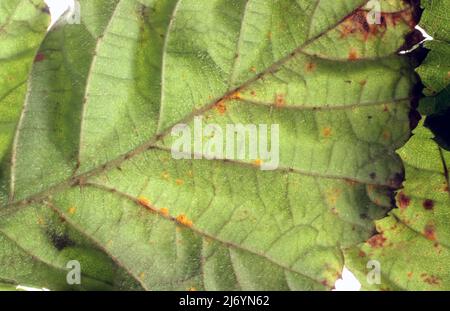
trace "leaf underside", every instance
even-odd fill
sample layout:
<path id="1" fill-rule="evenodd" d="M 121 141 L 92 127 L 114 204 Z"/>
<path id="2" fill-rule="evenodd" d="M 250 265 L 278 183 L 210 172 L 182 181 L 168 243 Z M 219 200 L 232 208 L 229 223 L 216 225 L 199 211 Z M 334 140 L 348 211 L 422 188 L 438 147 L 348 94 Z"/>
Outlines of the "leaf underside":
<path id="1" fill-rule="evenodd" d="M 81 25 L 60 22 L 50 30 L 39 51 L 41 57 L 33 66 L 23 111 L 2 177 L 0 224 L 0 280 L 55 289 L 242 290 L 319 290 L 332 288 L 344 265 L 343 250 L 367 240 L 374 231 L 373 221 L 383 217 L 392 206 L 392 195 L 403 179 L 403 164 L 395 152 L 410 136 L 409 112 L 415 76 L 408 59 L 397 54 L 407 35 L 414 27 L 413 8 L 405 1 L 382 1 L 382 23 L 377 25 L 367 24 L 368 9 L 364 0 L 327 1 L 193 0 L 81 1 Z M 170 156 L 171 128 L 178 123 L 192 124 L 193 117 L 202 115 L 206 124 L 280 124 L 280 167 L 273 171 L 262 171 L 250 160 L 175 160 Z M 82 282 L 80 286 L 67 286 L 65 264 L 73 258 L 81 262 Z"/>

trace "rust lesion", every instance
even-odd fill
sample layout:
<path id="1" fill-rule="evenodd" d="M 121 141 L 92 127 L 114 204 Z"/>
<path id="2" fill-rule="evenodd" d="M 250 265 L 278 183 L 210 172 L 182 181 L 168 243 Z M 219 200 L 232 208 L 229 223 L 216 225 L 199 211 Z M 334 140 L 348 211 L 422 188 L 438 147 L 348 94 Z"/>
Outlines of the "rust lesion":
<path id="1" fill-rule="evenodd" d="M 441 283 L 441 279 L 439 277 L 432 275 L 430 275 L 426 273 L 422 273 L 421 276 L 422 280 L 426 283 L 430 285 L 440 285 Z"/>
<path id="2" fill-rule="evenodd" d="M 367 41 L 375 37 L 380 37 L 384 35 L 389 28 L 396 27 L 401 24 L 407 25 L 411 30 L 416 26 L 417 22 L 414 16 L 414 6 L 409 5 L 406 9 L 396 12 L 381 12 L 379 18 L 376 22 L 369 22 L 370 19 L 369 12 L 363 9 L 358 10 L 348 17 L 339 25 L 338 29 L 341 38 L 346 38 L 352 36 L 358 36 L 362 41 Z"/>
<path id="3" fill-rule="evenodd" d="M 283 94 L 276 94 L 275 99 L 275 106 L 279 108 L 282 107 L 284 107 L 286 104 L 285 95 Z"/>
<path id="4" fill-rule="evenodd" d="M 384 246 L 386 241 L 387 241 L 386 237 L 382 234 L 384 233 L 379 233 L 370 238 L 367 242 L 372 248 L 380 248 Z"/>
<path id="5" fill-rule="evenodd" d="M 436 233 L 436 229 L 434 225 L 432 224 L 426 224 L 424 228 L 423 233 L 426 238 L 433 241 L 437 240 Z"/>

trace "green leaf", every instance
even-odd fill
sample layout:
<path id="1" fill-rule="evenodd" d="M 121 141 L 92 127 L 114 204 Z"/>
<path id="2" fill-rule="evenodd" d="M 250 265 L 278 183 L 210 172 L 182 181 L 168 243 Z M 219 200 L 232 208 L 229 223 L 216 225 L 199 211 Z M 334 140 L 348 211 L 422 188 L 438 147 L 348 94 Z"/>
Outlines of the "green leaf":
<path id="1" fill-rule="evenodd" d="M 11 146 L 16 127 L 21 111 L 25 97 L 27 80 L 33 60 L 47 30 L 47 27 L 50 19 L 44 2 L 40 0 L 25 1 L 23 0 L 12 0 L 10 1 L 3 1 L 0 5 L 0 92 L 0 163 L 2 163 Z M 41 56 L 37 55 L 36 61 L 41 60 Z"/>
<path id="2" fill-rule="evenodd" d="M 377 222 L 377 228 L 378 234 L 374 236 L 360 248 L 354 248 L 348 254 L 346 263 L 358 275 L 363 287 L 370 289 L 397 290 L 450 290 L 450 277 L 448 272 L 450 268 L 450 246 L 448 242 L 450 237 L 449 225 L 450 219 L 449 212 L 450 200 L 448 166 L 450 162 L 450 152 L 446 151 L 439 147 L 433 139 L 433 133 L 421 125 L 416 129 L 413 137 L 399 152 L 405 164 L 406 170 L 406 179 L 403 189 L 397 194 L 396 199 L 398 208 L 394 209 L 389 216 Z M 366 263 L 370 260 L 378 260 L 381 265 L 381 284 L 369 285 L 366 280 Z"/>
<path id="3" fill-rule="evenodd" d="M 420 106 L 422 112 L 428 114 L 441 111 L 449 105 L 450 100 L 448 87 L 450 82 L 450 64 L 449 60 L 450 50 L 450 17 L 444 13 L 450 11 L 450 2 L 443 0 L 426 0 L 421 2 L 424 10 L 420 24 L 434 40 L 425 42 L 425 47 L 430 50 L 425 60 L 417 70 L 425 86 L 424 95 L 433 97 L 423 99 Z"/>
<path id="4" fill-rule="evenodd" d="M 446 85 L 448 86 L 440 92 L 434 96 L 429 96 L 425 97 L 420 100 L 419 110 L 421 114 L 428 116 L 434 114 L 444 113 L 446 109 L 450 108 L 450 85 Z"/>
<path id="5" fill-rule="evenodd" d="M 330 289 L 339 276 L 344 264 L 343 249 L 367 240 L 373 230 L 373 220 L 382 217 L 391 206 L 390 195 L 401 184 L 403 168 L 396 151 L 410 137 L 409 118 L 411 93 L 415 80 L 412 65 L 396 53 L 415 24 L 412 15 L 413 8 L 403 1 L 383 1 L 383 23 L 369 26 L 365 21 L 367 9 L 363 0 L 329 1 L 187 0 L 125 1 L 81 0 L 81 25 L 60 23 L 48 35 L 40 51 L 46 59 L 34 65 L 26 107 L 17 134 L 3 210 L 0 214 L 0 230 L 6 236 L 5 241 L 23 250 L 21 264 L 34 271 L 33 265 L 53 264 L 38 270 L 52 275 L 44 285 L 51 289 L 66 289 L 65 277 L 50 272 L 61 268 L 67 259 L 83 258 L 90 248 L 92 261 L 118 271 L 113 276 L 82 269 L 88 278 L 106 280 L 105 289 L 117 288 L 116 275 L 130 277 L 120 282 L 121 288 L 168 289 L 245 289 L 280 290 Z M 280 124 L 280 164 L 275 171 L 263 171 L 249 158 L 238 160 L 175 160 L 170 154 L 172 127 L 180 123 L 192 124 L 194 117 L 202 115 L 205 124 Z M 2 263 L 19 255 L 2 250 L 0 278 L 22 280 L 18 272 L 25 268 Z M 81 282 L 86 289 L 101 285 Z M 32 282 L 40 286 L 41 277 Z"/>

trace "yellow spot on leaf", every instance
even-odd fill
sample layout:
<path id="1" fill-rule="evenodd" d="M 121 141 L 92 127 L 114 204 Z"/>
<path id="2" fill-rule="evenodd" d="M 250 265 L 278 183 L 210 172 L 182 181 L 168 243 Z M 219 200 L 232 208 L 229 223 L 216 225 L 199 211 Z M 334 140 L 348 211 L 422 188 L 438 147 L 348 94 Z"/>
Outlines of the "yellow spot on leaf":
<path id="1" fill-rule="evenodd" d="M 164 207 L 160 209 L 160 213 L 165 216 L 169 216 L 169 212 L 168 208 Z"/>
<path id="2" fill-rule="evenodd" d="M 329 127 L 325 127 L 324 129 L 323 127 L 322 134 L 325 137 L 330 137 L 332 133 L 332 129 Z"/>
<path id="3" fill-rule="evenodd" d="M 74 207 L 70 207 L 68 210 L 69 214 L 73 215 L 76 211 L 76 208 Z"/>
<path id="4" fill-rule="evenodd" d="M 163 179 L 167 179 L 166 180 L 170 178 L 170 174 L 167 172 L 163 172 L 161 175 Z"/>
<path id="5" fill-rule="evenodd" d="M 229 99 L 241 99 L 241 95 L 240 92 L 236 92 L 232 94 L 229 96 Z"/>
<path id="6" fill-rule="evenodd" d="M 257 159 L 253 161 L 254 164 L 258 166 L 261 166 L 263 162 L 261 159 Z"/>
<path id="7" fill-rule="evenodd" d="M 326 199 L 329 205 L 336 205 L 337 202 L 341 194 L 341 190 L 339 189 L 330 189 L 326 194 Z"/>
<path id="8" fill-rule="evenodd" d="M 175 181 L 177 185 L 183 185 L 184 183 L 185 182 L 181 179 L 176 179 L 176 181 Z"/>

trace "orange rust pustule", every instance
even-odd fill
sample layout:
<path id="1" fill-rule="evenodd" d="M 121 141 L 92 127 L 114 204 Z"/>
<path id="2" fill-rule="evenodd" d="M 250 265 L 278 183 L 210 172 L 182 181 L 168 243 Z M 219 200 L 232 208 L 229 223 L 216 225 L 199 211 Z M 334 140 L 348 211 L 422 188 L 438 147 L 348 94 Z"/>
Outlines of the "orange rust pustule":
<path id="1" fill-rule="evenodd" d="M 332 129 L 330 127 L 326 127 L 322 129 L 322 135 L 325 137 L 330 137 L 332 134 Z"/>
<path id="2" fill-rule="evenodd" d="M 219 101 L 219 102 L 215 104 L 215 108 L 218 113 L 221 114 L 225 114 L 227 110 L 227 109 L 226 105 L 224 101 Z"/>
<path id="3" fill-rule="evenodd" d="M 193 223 L 190 219 L 188 219 L 186 215 L 182 214 L 181 214 L 175 218 L 178 223 L 188 227 L 192 227 Z"/>
<path id="4" fill-rule="evenodd" d="M 411 199 L 402 192 L 400 192 L 398 196 L 398 204 L 401 209 L 405 209 L 406 208 L 410 205 Z"/>
<path id="5" fill-rule="evenodd" d="M 410 8 L 402 11 L 389 13 L 381 12 L 379 21 L 370 24 L 368 21 L 369 12 L 361 9 L 356 11 L 355 13 L 348 17 L 340 24 L 338 29 L 341 34 L 341 38 L 345 38 L 351 36 L 357 36 L 364 41 L 368 40 L 375 37 L 382 37 L 386 32 L 388 27 L 395 27 L 401 23 L 405 24 L 412 29 L 417 25 L 413 15 L 413 9 Z"/>
<path id="6" fill-rule="evenodd" d="M 169 212 L 168 208 L 162 207 L 164 208 L 162 208 L 159 210 L 162 215 L 167 217 L 169 216 Z"/>
<path id="7" fill-rule="evenodd" d="M 138 204 L 146 208 L 151 208 L 151 204 L 149 200 L 147 198 L 143 197 L 139 197 L 137 200 Z"/>
<path id="8" fill-rule="evenodd" d="M 277 94 L 275 100 L 275 106 L 277 107 L 281 107 L 285 106 L 286 102 L 285 103 L 285 98 L 283 94 Z"/>
<path id="9" fill-rule="evenodd" d="M 351 49 L 348 56 L 348 60 L 353 61 L 358 59 L 359 57 L 358 53 L 355 49 Z"/>

